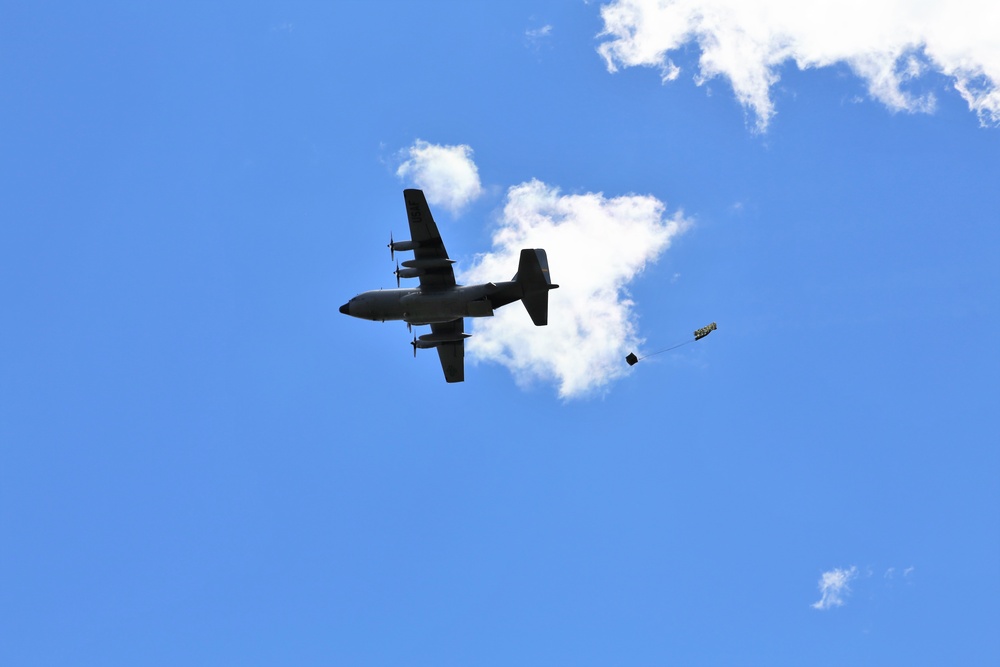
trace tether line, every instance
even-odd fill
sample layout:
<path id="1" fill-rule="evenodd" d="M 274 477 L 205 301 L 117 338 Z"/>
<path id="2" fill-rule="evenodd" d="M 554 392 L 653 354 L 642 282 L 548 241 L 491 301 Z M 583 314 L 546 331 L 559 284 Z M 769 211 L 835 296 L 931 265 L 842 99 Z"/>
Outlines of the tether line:
<path id="1" fill-rule="evenodd" d="M 698 339 L 693 338 L 677 344 L 672 346 L 637 358 L 637 361 L 651 357 L 669 351 L 673 350 L 693 342 Z"/>

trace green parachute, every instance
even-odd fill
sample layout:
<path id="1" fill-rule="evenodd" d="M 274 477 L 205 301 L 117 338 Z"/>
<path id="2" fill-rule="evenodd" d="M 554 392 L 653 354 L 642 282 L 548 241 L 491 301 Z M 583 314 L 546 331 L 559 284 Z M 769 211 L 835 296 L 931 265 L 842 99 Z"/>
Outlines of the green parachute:
<path id="1" fill-rule="evenodd" d="M 641 360 L 668 351 L 672 350 L 701 339 L 707 336 L 713 331 L 717 329 L 716 322 L 712 323 L 695 331 L 692 338 L 664 349 L 651 353 L 642 357 L 638 357 L 634 352 L 630 352 L 625 358 L 629 366 L 633 366 Z"/>

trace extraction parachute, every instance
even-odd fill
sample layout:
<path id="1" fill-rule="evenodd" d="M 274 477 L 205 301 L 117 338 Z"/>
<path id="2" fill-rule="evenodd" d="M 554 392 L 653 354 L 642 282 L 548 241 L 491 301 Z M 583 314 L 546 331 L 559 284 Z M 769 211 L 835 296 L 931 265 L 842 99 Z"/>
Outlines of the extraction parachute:
<path id="1" fill-rule="evenodd" d="M 713 331 L 717 329 L 716 322 L 712 323 L 695 331 L 692 338 L 664 349 L 654 352 L 643 357 L 639 357 L 633 352 L 628 354 L 625 359 L 629 366 L 633 366 L 641 360 L 664 352 L 669 351 L 690 343 L 701 339 L 707 336 Z"/>
<path id="2" fill-rule="evenodd" d="M 717 329 L 716 323 L 714 321 L 709 325 L 699 329 L 694 332 L 694 339 L 699 340 L 709 335 L 710 332 Z"/>

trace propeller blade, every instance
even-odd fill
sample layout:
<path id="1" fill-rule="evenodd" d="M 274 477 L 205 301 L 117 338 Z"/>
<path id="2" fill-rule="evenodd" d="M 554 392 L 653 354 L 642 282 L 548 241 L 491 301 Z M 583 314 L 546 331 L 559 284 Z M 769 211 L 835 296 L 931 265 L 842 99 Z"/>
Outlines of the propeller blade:
<path id="1" fill-rule="evenodd" d="M 411 344 L 413 348 L 413 355 L 415 359 L 417 355 L 417 343 L 416 334 L 414 334 L 414 338 Z"/>
<path id="2" fill-rule="evenodd" d="M 390 234 L 390 244 L 389 242 L 388 247 L 390 250 L 391 260 L 395 260 L 394 259 L 393 235 L 391 231 Z"/>
<path id="3" fill-rule="evenodd" d="M 397 261 L 396 265 L 396 269 L 395 273 L 397 284 L 397 288 L 401 287 L 400 286 L 400 285 L 399 265 Z"/>

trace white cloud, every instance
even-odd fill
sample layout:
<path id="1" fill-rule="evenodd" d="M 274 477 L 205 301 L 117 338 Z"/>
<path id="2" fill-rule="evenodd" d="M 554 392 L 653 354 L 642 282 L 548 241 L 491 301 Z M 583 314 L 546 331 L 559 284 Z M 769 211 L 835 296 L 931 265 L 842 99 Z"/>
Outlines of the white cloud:
<path id="1" fill-rule="evenodd" d="M 432 144 L 417 138 L 414 144 L 403 153 L 406 157 L 395 173 L 401 178 L 409 180 L 424 192 L 428 202 L 432 205 L 442 206 L 457 214 L 466 206 L 481 195 L 483 191 L 476 166 L 472 159 L 473 150 L 467 145 L 448 146 Z"/>
<path id="2" fill-rule="evenodd" d="M 545 37 L 550 35 L 552 31 L 552 25 L 545 25 L 536 29 L 528 29 L 525 33 L 526 37 L 534 40 Z"/>
<path id="3" fill-rule="evenodd" d="M 538 52 L 542 46 L 552 46 L 546 42 L 552 36 L 553 28 L 551 24 L 546 24 L 540 27 L 526 29 L 524 35 L 524 42 L 526 47 L 535 52 Z"/>
<path id="4" fill-rule="evenodd" d="M 814 609 L 823 610 L 836 606 L 842 606 L 845 598 L 850 592 L 849 582 L 857 576 L 857 568 L 853 566 L 848 569 L 841 569 L 837 568 L 823 573 L 819 581 L 818 586 L 821 593 L 821 599 L 811 605 Z"/>
<path id="5" fill-rule="evenodd" d="M 755 114 L 757 130 L 765 130 L 776 111 L 769 91 L 779 79 L 778 68 L 791 60 L 802 70 L 844 63 L 863 79 L 870 95 L 894 111 L 931 112 L 936 104 L 933 94 L 913 92 L 907 88 L 929 70 L 945 75 L 984 125 L 1000 124 L 1000 3 L 992 0 L 814 0 L 617 0 L 601 8 L 606 40 L 598 47 L 610 71 L 636 65 L 659 67 L 663 83 L 676 79 L 681 71 L 668 54 L 694 41 L 702 51 L 695 80 L 699 85 L 719 75 L 728 79 L 739 102 Z"/>
<path id="6" fill-rule="evenodd" d="M 495 317 L 474 320 L 474 335 L 467 344 L 470 355 L 481 360 L 495 361 L 508 367 L 522 385 L 537 379 L 557 381 L 561 398 L 581 397 L 600 389 L 625 372 L 624 355 L 639 344 L 634 309 L 626 287 L 648 263 L 653 262 L 690 223 L 679 212 L 666 218 L 665 205 L 654 197 L 632 195 L 609 198 L 600 193 L 568 195 L 536 179 L 510 188 L 491 252 L 479 256 L 462 278 L 469 283 L 505 279 L 515 273 L 521 248 L 545 248 L 553 281 L 562 286 L 550 293 L 548 326 L 535 327 L 521 305 L 515 303 L 497 311 Z"/>

